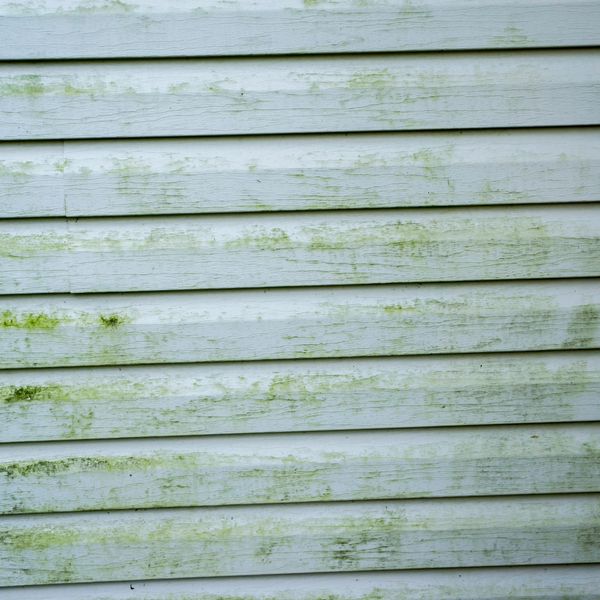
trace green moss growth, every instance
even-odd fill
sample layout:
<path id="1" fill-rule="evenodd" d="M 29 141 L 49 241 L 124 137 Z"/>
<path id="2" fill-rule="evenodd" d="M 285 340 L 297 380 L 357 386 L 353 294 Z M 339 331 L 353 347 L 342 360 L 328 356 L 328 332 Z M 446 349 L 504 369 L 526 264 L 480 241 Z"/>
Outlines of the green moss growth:
<path id="1" fill-rule="evenodd" d="M 57 317 L 51 316 L 44 313 L 26 313 L 22 315 L 18 315 L 9 310 L 5 310 L 0 315 L 0 328 L 8 328 L 36 330 L 50 330 L 54 329 L 59 325 L 60 321 Z"/>
<path id="2" fill-rule="evenodd" d="M 32 460 L 0 464 L 0 474 L 9 479 L 18 477 L 41 476 L 45 477 L 72 472 L 124 472 L 130 470 L 136 470 L 141 471 L 154 466 L 161 461 L 148 457 L 123 456 L 125 457 L 72 457 L 54 460 Z"/>
<path id="3" fill-rule="evenodd" d="M 4 396 L 3 401 L 6 403 L 26 402 L 35 400 L 42 392 L 44 388 L 40 386 L 22 386 L 20 387 L 16 387 L 8 388 L 11 390 L 8 396 Z"/>
<path id="4" fill-rule="evenodd" d="M 60 385 L 47 385 L 39 386 L 25 385 L 23 386 L 16 386 L 0 387 L 0 403 L 11 404 L 50 401 L 54 402 L 68 400 L 68 393 Z"/>
<path id="5" fill-rule="evenodd" d="M 129 319 L 120 315 L 114 313 L 109 315 L 99 315 L 98 319 L 100 323 L 103 327 L 111 329 L 115 329 L 123 325 L 129 321 Z"/>

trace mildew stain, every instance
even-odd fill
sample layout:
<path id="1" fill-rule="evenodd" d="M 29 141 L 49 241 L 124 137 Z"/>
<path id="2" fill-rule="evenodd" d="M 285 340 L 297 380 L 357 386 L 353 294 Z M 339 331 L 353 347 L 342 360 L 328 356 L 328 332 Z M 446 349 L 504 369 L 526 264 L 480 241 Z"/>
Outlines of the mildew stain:
<path id="1" fill-rule="evenodd" d="M 393 86 L 396 81 L 396 77 L 386 69 L 372 72 L 358 72 L 348 79 L 347 84 L 348 88 L 351 89 L 384 91 Z"/>
<path id="2" fill-rule="evenodd" d="M 14 162 L 0 161 L 0 177 L 10 179 L 17 183 L 23 184 L 32 179 L 34 170 L 37 167 L 33 161 L 16 161 Z"/>
<path id="3" fill-rule="evenodd" d="M 143 471 L 157 464 L 160 460 L 150 457 L 127 456 L 123 457 L 74 457 L 52 460 L 31 460 L 0 464 L 0 474 L 10 479 L 34 476 L 39 477 L 55 476 L 59 474 L 87 472 L 122 472 L 130 470 Z"/>
<path id="4" fill-rule="evenodd" d="M 0 96 L 23 96 L 31 98 L 35 98 L 43 95 L 47 90 L 47 86 L 44 84 L 40 75 L 32 74 L 16 76 L 5 80 L 0 80 Z"/>
<path id="5" fill-rule="evenodd" d="M 5 310 L 0 315 L 0 328 L 10 329 L 47 330 L 55 329 L 60 323 L 60 318 L 43 313 L 26 313 L 19 315 L 9 310 Z"/>
<path id="6" fill-rule="evenodd" d="M 52 400 L 57 395 L 64 396 L 61 387 L 57 385 L 43 386 L 35 386 L 28 385 L 24 386 L 10 386 L 6 388 L 0 388 L 0 398 L 2 402 L 7 404 L 22 403 L 26 403 L 36 401 L 43 401 Z"/>
<path id="7" fill-rule="evenodd" d="M 567 329 L 567 338 L 562 346 L 564 349 L 585 348 L 590 348 L 595 346 L 599 327 L 600 329 L 600 306 L 596 304 L 586 304 L 577 308 L 574 312 Z"/>
<path id="8" fill-rule="evenodd" d="M 100 314 L 98 318 L 100 325 L 108 329 L 115 329 L 131 321 L 129 318 L 115 313 L 113 313 L 108 315 Z"/>

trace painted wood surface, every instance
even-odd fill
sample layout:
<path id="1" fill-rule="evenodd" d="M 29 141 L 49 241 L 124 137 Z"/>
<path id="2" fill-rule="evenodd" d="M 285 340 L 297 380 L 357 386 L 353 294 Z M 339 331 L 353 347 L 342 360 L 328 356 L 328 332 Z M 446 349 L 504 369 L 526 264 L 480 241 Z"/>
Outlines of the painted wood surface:
<path id="1" fill-rule="evenodd" d="M 359 134 L 345 135 L 238 137 L 191 139 L 41 142 L 33 143 L 6 142 L 0 145 L 0 217 L 142 215 L 188 213 L 211 213 L 464 205 L 589 202 L 600 200 L 600 136 L 597 128 L 567 128 L 559 129 Z"/>
<path id="2" fill-rule="evenodd" d="M 311 213 L 266 216 L 182 217 L 139 219 L 78 220 L 69 222 L 68 249 L 70 287 L 59 291 L 92 292 L 246 288 L 315 285 L 328 285 L 600 276 L 600 206 L 596 205 L 532 208 L 439 209 Z M 41 292 L 38 282 L 29 291 Z M 27 266 L 21 260 L 21 274 Z M 7 292 L 19 291 L 10 285 Z"/>
<path id="3" fill-rule="evenodd" d="M 59 142 L 29 144 L 25 143 L 0 143 L 0 218 L 45 216 L 50 217 L 64 216 L 66 212 L 65 207 L 64 177 L 63 173 L 65 166 L 63 152 L 63 144 Z"/>
<path id="4" fill-rule="evenodd" d="M 0 293 L 149 291 L 423 282 L 600 276 L 600 203 L 576 206 L 455 208 L 302 213 L 269 215 L 183 216 L 140 218 L 0 221 Z"/>
<path id="5" fill-rule="evenodd" d="M 79 584 L 26 587 L 3 590 L 3 600 L 124 600 L 242 600 L 354 600 L 507 600 L 562 600 L 566 598 L 582 600 L 597 600 L 600 581 L 600 568 L 593 565 L 527 567 L 415 570 L 408 571 L 277 576 L 266 576 L 158 581 L 137 581 L 103 584 Z"/>
<path id="6" fill-rule="evenodd" d="M 600 49 L 560 51 L 456 53 L 323 57 L 169 60 L 139 62 L 125 61 L 6 63 L 0 67 L 0 112 L 4 113 L 0 129 L 0 140 L 240 134 L 514 127 L 598 124 L 600 120 Z"/>
<path id="7" fill-rule="evenodd" d="M 346 359 L 139 367 L 50 369 L 0 371 L 0 442 L 12 442 L 280 432 L 477 425 L 511 423 L 578 422 L 600 420 L 600 352 L 579 351 L 570 352 L 462 355 L 367 359 Z"/>
<path id="8" fill-rule="evenodd" d="M 515 426 L 423 429 L 419 430 L 255 435 L 62 443 L 0 445 L 0 513 L 45 513 L 118 509 L 238 505 L 325 501 L 590 492 L 600 492 L 600 425 L 578 425 Z"/>
<path id="9" fill-rule="evenodd" d="M 70 292 L 70 269 L 73 259 L 69 249 L 70 243 L 67 231 L 67 222 L 63 219 L 49 219 L 42 221 L 20 220 L 0 220 L 0 294 L 23 293 L 49 293 Z M 0 298 L 0 307 L 4 299 Z"/>
<path id="10" fill-rule="evenodd" d="M 597 348 L 600 343 L 600 281 L 575 279 L 566 281 L 396 285 L 215 292 L 182 292 L 84 296 L 67 295 L 4 297 L 0 305 L 0 364 L 3 368 L 191 362 L 363 356 Z"/>
<path id="11" fill-rule="evenodd" d="M 511 48 L 592 45 L 600 43 L 597 25 L 600 19 L 600 11 L 596 1 L 547 0 L 524 3 L 514 0 L 502 0 L 446 2 L 442 0 L 370 0 L 366 2 L 338 2 L 334 0 L 228 0 L 179 0 L 175 3 L 166 3 L 155 0 L 96 2 L 77 0 L 12 1 L 4 0 L 0 4 L 0 38 L 5 41 L 0 51 L 0 60 L 20 59 L 236 55 L 464 49 L 469 48 Z"/>
<path id="12" fill-rule="evenodd" d="M 35 515 L 13 515 L 0 517 L 0 579 L 7 585 L 238 575 L 421 568 L 572 563 L 588 563 L 600 560 L 600 494 L 572 495 L 562 496 L 412 500 L 380 502 L 294 504 L 270 506 L 152 510 Z"/>

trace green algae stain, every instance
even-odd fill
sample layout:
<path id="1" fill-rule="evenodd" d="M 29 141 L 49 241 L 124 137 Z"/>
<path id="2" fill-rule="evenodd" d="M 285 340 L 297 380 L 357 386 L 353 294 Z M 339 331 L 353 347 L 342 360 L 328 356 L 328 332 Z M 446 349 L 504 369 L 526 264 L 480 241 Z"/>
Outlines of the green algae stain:
<path id="1" fill-rule="evenodd" d="M 26 75 L 20 75 L 5 81 L 0 81 L 0 96 L 17 96 L 35 98 L 43 95 L 47 90 L 47 86 L 44 84 L 40 75 L 30 74 Z"/>
<path id="2" fill-rule="evenodd" d="M 0 401 L 6 404 L 27 403 L 29 402 L 54 400 L 57 396 L 64 397 L 64 393 L 61 387 L 57 385 L 52 385 L 48 386 L 10 386 L 6 388 L 0 388 Z"/>
<path id="3" fill-rule="evenodd" d="M 224 243 L 225 249 L 238 249 L 253 248 L 263 250 L 275 250 L 285 248 L 292 248 L 294 244 L 287 232 L 280 228 L 264 229 L 266 228 L 257 228 L 236 238 Z"/>
<path id="4" fill-rule="evenodd" d="M 121 0 L 86 0 L 68 9 L 62 9 L 60 12 L 85 15 L 99 13 L 117 13 L 126 14 L 134 12 L 138 7 L 139 5 Z"/>
<path id="5" fill-rule="evenodd" d="M 43 313 L 26 313 L 22 315 L 18 315 L 9 310 L 5 310 L 0 315 L 0 328 L 6 328 L 36 330 L 51 330 L 56 328 L 60 322 L 59 318 Z"/>
<path id="6" fill-rule="evenodd" d="M 0 543 L 15 551 L 43 551 L 52 548 L 69 546 L 80 541 L 80 533 L 73 529 L 48 526 L 44 527 L 37 527 L 14 529 L 0 530 Z"/>
<path id="7" fill-rule="evenodd" d="M 143 471 L 156 465 L 157 460 L 150 457 L 143 457 L 125 456 L 123 457 L 74 457 L 52 460 L 31 460 L 0 464 L 0 475 L 4 475 L 8 479 L 31 477 L 53 477 L 60 474 L 88 472 L 122 472 L 134 470 Z"/>
<path id="8" fill-rule="evenodd" d="M 40 394 L 43 389 L 41 386 L 23 386 L 21 387 L 16 387 L 12 388 L 10 393 L 8 396 L 4 396 L 3 401 L 6 403 L 10 403 L 27 401 L 31 401 L 35 399 Z"/>
<path id="9" fill-rule="evenodd" d="M 22 184 L 32 179 L 34 172 L 36 166 L 33 161 L 16 161 L 14 162 L 0 161 L 0 177 L 4 178 L 11 179 L 16 183 Z"/>
<path id="10" fill-rule="evenodd" d="M 102 326 L 108 329 L 115 329 L 129 322 L 131 320 L 126 317 L 117 314 L 117 313 L 113 313 L 108 315 L 99 315 L 98 319 L 101 325 Z"/>
<path id="11" fill-rule="evenodd" d="M 55 170 L 60 173 L 63 174 L 67 168 L 73 161 L 70 159 L 65 158 L 65 159 L 60 160 L 55 162 L 53 166 L 54 166 Z"/>
<path id="12" fill-rule="evenodd" d="M 494 36 L 492 39 L 495 44 L 501 46 L 516 46 L 534 43 L 532 39 L 524 33 L 522 29 L 514 25 L 507 25 L 504 29 L 503 35 Z"/>
<path id="13" fill-rule="evenodd" d="M 389 69 L 383 69 L 383 70 L 371 72 L 364 72 L 355 73 L 347 82 L 348 88 L 361 90 L 366 89 L 384 91 L 395 84 L 397 78 L 387 70 Z"/>

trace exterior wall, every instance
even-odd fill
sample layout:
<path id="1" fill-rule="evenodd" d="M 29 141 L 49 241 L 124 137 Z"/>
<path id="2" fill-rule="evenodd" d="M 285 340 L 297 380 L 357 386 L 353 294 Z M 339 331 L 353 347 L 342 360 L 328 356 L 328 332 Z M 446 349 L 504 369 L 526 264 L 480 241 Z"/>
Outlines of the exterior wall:
<path id="1" fill-rule="evenodd" d="M 600 4 L 589 1 L 306 0 L 101 2 L 76 0 L 0 2 L 0 237 L 0 598 L 8 600 L 218 600 L 593 599 L 600 595 L 600 352 L 600 52 Z"/>

